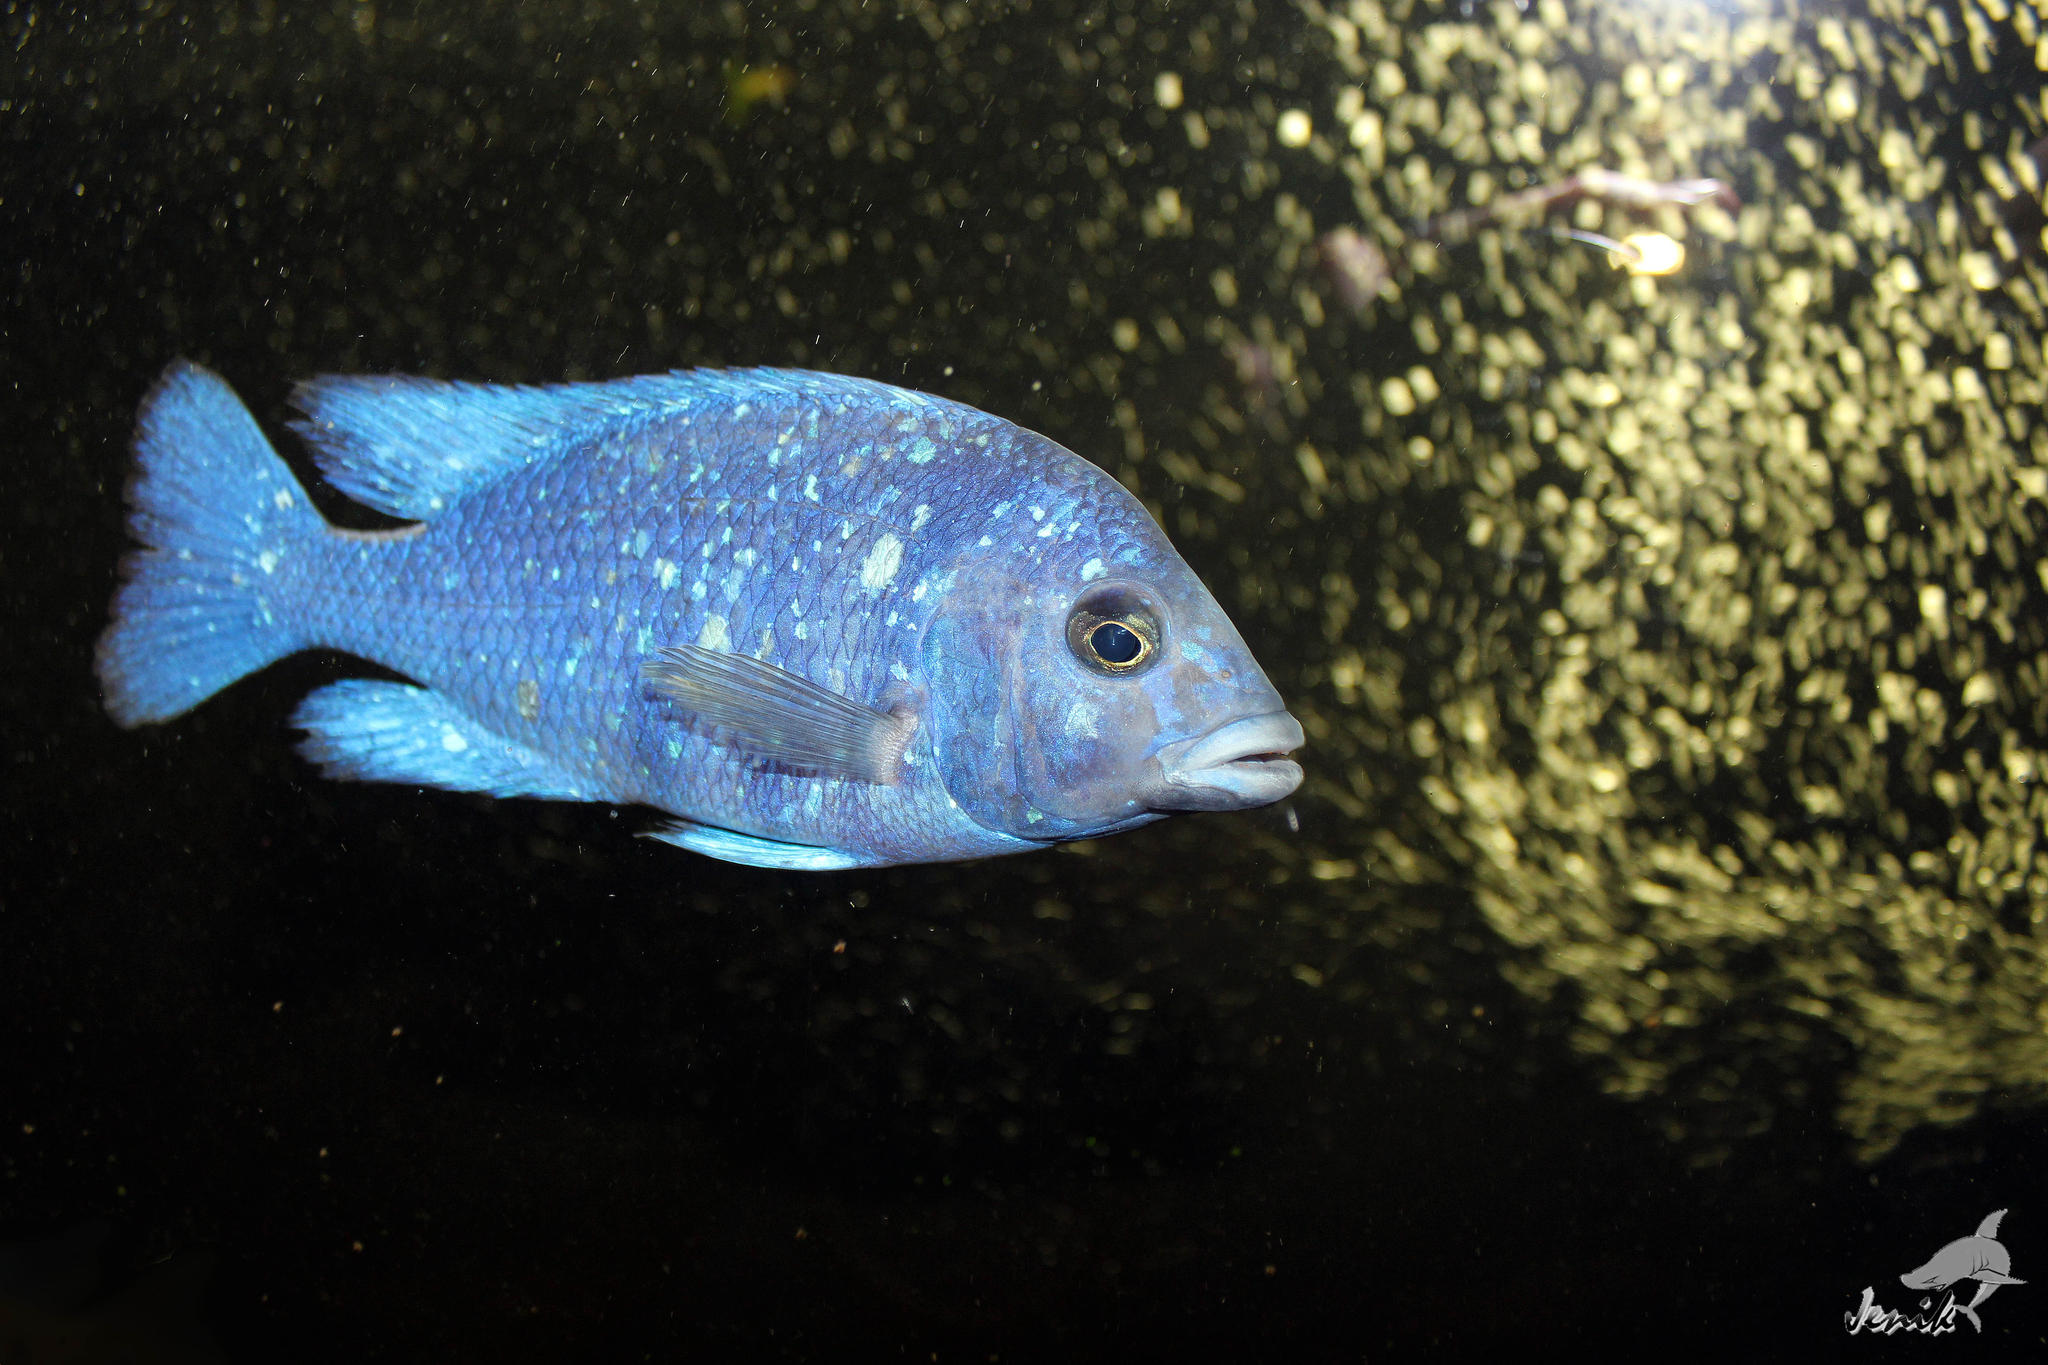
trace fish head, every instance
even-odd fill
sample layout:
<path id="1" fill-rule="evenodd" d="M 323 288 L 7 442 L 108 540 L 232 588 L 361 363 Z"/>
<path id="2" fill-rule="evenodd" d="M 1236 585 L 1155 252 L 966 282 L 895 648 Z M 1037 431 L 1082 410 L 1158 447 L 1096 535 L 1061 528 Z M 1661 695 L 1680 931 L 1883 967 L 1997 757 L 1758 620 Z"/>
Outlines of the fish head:
<path id="1" fill-rule="evenodd" d="M 1931 1264 L 1899 1276 L 1901 1283 L 1910 1289 L 1938 1290 L 1954 1282 L 1953 1278 Z"/>
<path id="2" fill-rule="evenodd" d="M 1962 1279 L 1967 1278 L 1978 1268 L 1978 1258 L 1973 1255 L 1970 1243 L 1973 1239 L 1960 1239 L 1946 1245 L 1921 1267 L 1900 1276 L 1901 1283 L 1911 1289 L 1940 1290 Z"/>
<path id="3" fill-rule="evenodd" d="M 1146 516 L 1147 536 L 1110 559 L 1088 540 L 974 575 L 965 573 L 926 631 L 925 657 L 938 765 L 950 798 L 981 825 L 1015 837 L 1050 842 L 1118 832 L 1179 811 L 1223 811 L 1264 805 L 1284 798 L 1299 786 L 1303 770 L 1287 755 L 1303 743 L 1303 733 L 1219 604 Z"/>

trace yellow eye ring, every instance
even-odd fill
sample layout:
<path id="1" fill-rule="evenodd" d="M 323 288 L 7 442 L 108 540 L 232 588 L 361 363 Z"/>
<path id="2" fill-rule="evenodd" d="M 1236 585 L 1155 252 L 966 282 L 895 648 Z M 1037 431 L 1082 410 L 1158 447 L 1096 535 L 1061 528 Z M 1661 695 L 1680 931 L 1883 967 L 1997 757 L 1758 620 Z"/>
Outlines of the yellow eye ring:
<path id="1" fill-rule="evenodd" d="M 1150 653 L 1152 647 L 1134 621 L 1106 620 L 1098 623 L 1088 631 L 1085 638 L 1094 662 L 1113 671 L 1124 672 L 1139 666 Z"/>
<path id="2" fill-rule="evenodd" d="M 1069 619 L 1066 632 L 1069 646 L 1076 658 L 1090 669 L 1111 676 L 1125 676 L 1146 668 L 1158 652 L 1159 630 L 1155 617 L 1143 608 L 1096 612 L 1083 607 L 1075 610 Z"/>

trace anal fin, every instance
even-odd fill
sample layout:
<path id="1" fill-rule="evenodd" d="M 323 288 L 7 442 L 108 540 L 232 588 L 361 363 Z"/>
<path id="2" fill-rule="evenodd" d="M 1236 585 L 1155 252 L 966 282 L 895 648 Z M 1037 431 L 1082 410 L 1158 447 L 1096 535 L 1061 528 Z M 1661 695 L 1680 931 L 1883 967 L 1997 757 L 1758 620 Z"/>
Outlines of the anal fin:
<path id="1" fill-rule="evenodd" d="M 662 828 L 646 832 L 646 836 L 724 861 L 761 868 L 808 871 L 831 871 L 871 865 L 872 860 L 827 847 L 789 843 L 687 821 L 680 821 Z"/>
<path id="2" fill-rule="evenodd" d="M 593 792 L 534 750 L 491 732 L 435 691 L 405 684 L 370 680 L 347 680 L 325 686 L 308 695 L 293 714 L 292 724 L 308 733 L 300 752 L 330 777 L 420 785 L 499 796 L 568 800 L 605 800 L 605 794 Z"/>

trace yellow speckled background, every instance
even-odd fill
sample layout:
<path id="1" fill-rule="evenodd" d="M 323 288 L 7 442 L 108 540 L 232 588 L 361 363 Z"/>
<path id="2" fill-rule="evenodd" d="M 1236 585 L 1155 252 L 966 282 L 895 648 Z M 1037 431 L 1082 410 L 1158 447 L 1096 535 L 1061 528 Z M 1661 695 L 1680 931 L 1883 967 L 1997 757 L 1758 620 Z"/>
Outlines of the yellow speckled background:
<path id="1" fill-rule="evenodd" d="M 1317 133 L 1306 149 L 1353 181 L 1359 219 L 1399 265 L 1397 288 L 1358 323 L 1395 361 L 1337 370 L 1322 334 L 1351 327 L 1304 293 L 1268 324 L 1317 360 L 1296 412 L 1339 405 L 1357 424 L 1303 450 L 1305 515 L 1366 534 L 1378 549 L 1331 556 L 1324 589 L 1359 605 L 1330 619 L 1312 735 L 1357 771 L 1318 770 L 1317 789 L 1371 824 L 1397 796 L 1372 770 L 1391 752 L 1427 807 L 1324 858 L 1397 883 L 1467 878 L 1519 989 L 1576 1011 L 1575 1042 L 1617 1094 L 1647 1097 L 1674 1087 L 1738 1111 L 1801 1098 L 1746 1092 L 1748 1065 L 1764 1054 L 1848 1046 L 1836 1117 L 1867 1156 L 1883 1152 L 1912 1124 L 1954 1121 L 1988 1100 L 2039 1102 L 2048 1073 L 2048 793 L 2040 786 L 2048 733 L 2048 429 L 2040 204 L 2048 37 L 2035 7 L 1968 3 L 1959 12 L 1797 5 L 1765 18 L 1717 7 L 1493 5 L 1456 20 L 1367 1 L 1314 7 L 1346 80 L 1303 100 Z M 1411 237 L 1409 224 L 1589 165 L 1661 181 L 1712 173 L 1738 189 L 1742 207 L 1662 208 L 1647 220 L 1687 244 L 1686 264 L 1669 278 L 1625 275 L 1579 244 L 1505 224 L 1451 248 Z M 1456 500 L 1434 543 L 1376 511 L 1418 484 Z M 1646 217 L 1584 200 L 1550 219 L 1622 236 Z M 1971 94 L 2006 87 L 1995 113 Z"/>

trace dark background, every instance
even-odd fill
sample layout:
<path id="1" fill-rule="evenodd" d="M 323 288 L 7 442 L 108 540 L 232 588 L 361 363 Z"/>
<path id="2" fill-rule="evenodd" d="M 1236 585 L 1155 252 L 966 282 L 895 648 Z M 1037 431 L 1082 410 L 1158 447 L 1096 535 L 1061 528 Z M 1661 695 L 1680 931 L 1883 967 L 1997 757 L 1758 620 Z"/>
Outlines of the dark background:
<path id="1" fill-rule="evenodd" d="M 1433 894 L 1321 879 L 1302 850 L 1343 848 L 1355 819 L 1311 786 L 1284 812 L 1179 820 L 1103 843 L 999 862 L 813 877 L 732 868 L 631 838 L 647 814 L 319 782 L 293 754 L 285 717 L 305 690 L 354 666 L 332 656 L 291 659 L 164 728 L 124 734 L 101 715 L 89 663 L 124 543 L 119 496 L 134 405 L 162 364 L 183 355 L 219 369 L 278 434 L 292 377 L 363 370 L 536 381 L 709 364 L 796 364 L 889 379 L 979 404 L 1098 458 L 1141 488 L 1292 699 L 1321 645 L 1316 581 L 1288 585 L 1304 524 L 1270 488 L 1298 480 L 1290 448 L 1255 421 L 1243 432 L 1239 504 L 1200 504 L 1129 453 L 1127 405 L 1164 430 L 1237 381 L 1215 346 L 1129 352 L 1110 341 L 1113 318 L 1183 308 L 1198 337 L 1214 260 L 1271 254 L 1272 211 L 1238 190 L 1247 145 L 1222 136 L 1199 158 L 1133 75 L 1170 61 L 1195 91 L 1284 99 L 1328 54 L 1299 16 L 1228 6 L 1046 4 L 971 23 L 957 7 L 735 6 L 216 7 L 204 14 L 13 7 L 0 20 L 0 382 L 11 458 L 0 462 L 4 867 L 0 874 L 0 1353 L 14 1360 L 1375 1358 L 1737 1343 L 1774 1356 L 1910 1349 L 1841 1335 L 1861 1287 L 1910 1308 L 1896 1276 L 2000 1206 L 2017 1274 L 2048 1280 L 2048 1187 L 2038 1110 L 1914 1133 L 1876 1166 L 1857 1165 L 1827 1106 L 1835 1055 L 1793 1057 L 1813 1099 L 1728 1142 L 1671 1142 L 1675 1100 L 1606 1099 L 1566 1045 L 1566 1005 L 1534 1006 L 1501 982 L 1495 941 L 1453 875 Z M 1090 234 L 1160 184 L 1198 186 L 1199 240 Z M 2048 1317 L 2032 1287 L 2001 1290 L 1974 1333 L 1927 1352 L 2041 1348 Z M 781 67 L 788 89 L 749 108 L 728 66 Z M 1400 328 L 1352 338 L 1359 363 L 1399 347 Z M 1340 180 L 1293 187 L 1341 221 Z M 1423 526 L 1442 510 L 1422 491 L 1391 512 Z M 1414 802 L 1390 768 L 1384 800 Z"/>

